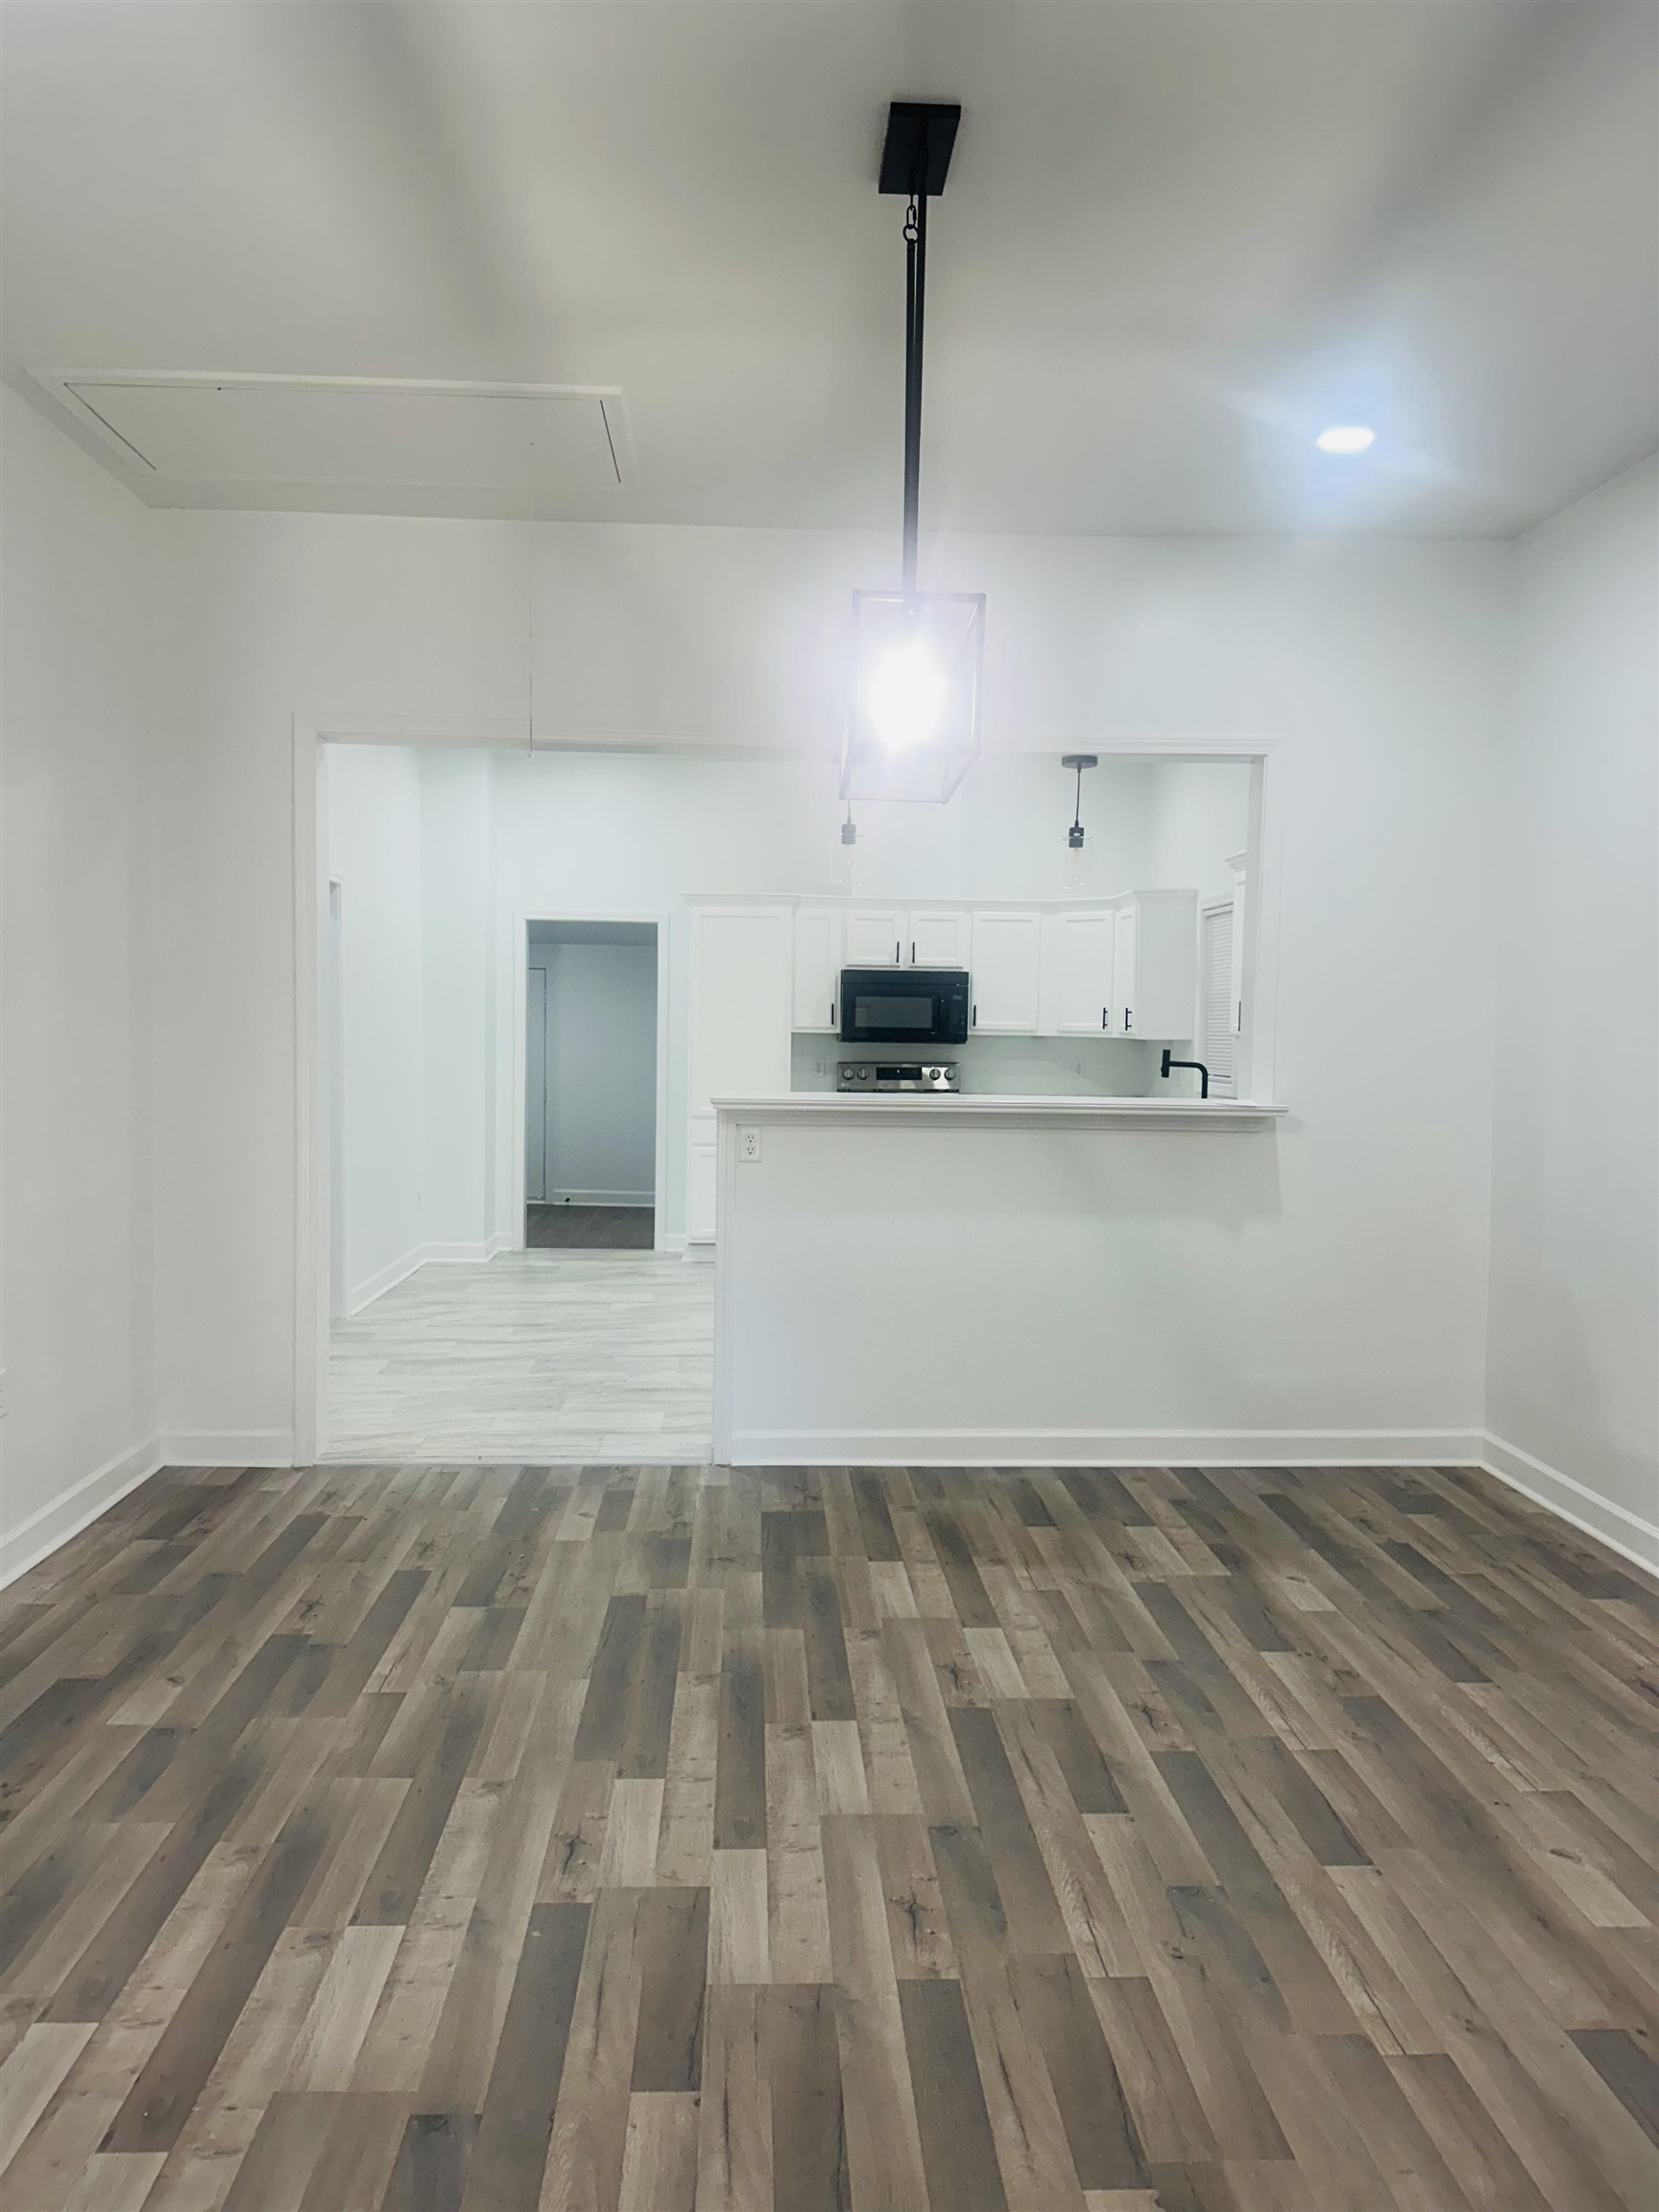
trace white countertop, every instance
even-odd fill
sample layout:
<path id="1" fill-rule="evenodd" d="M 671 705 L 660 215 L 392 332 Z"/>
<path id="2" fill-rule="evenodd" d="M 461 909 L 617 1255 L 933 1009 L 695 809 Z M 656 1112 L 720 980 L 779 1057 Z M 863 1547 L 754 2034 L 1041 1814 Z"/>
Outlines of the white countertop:
<path id="1" fill-rule="evenodd" d="M 819 1120 L 826 1122 L 926 1120 L 1037 1126 L 1152 1125 L 1164 1128 L 1263 1124 L 1287 1113 L 1286 1106 L 1225 1098 L 1200 1099 L 1182 1097 L 914 1093 L 893 1094 L 794 1093 L 713 1099 L 712 1104 L 722 1118 Z"/>

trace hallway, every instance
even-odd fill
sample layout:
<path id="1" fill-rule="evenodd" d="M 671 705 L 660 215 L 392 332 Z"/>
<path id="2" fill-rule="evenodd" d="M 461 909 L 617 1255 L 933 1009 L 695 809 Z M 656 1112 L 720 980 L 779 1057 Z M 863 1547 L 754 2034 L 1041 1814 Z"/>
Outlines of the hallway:
<path id="1" fill-rule="evenodd" d="M 485 1263 L 428 1263 L 331 1333 L 325 1450 L 330 1459 L 359 1462 L 705 1459 L 711 1451 L 713 1270 L 669 1255 L 601 1251 L 537 1251 L 500 1255 Z"/>

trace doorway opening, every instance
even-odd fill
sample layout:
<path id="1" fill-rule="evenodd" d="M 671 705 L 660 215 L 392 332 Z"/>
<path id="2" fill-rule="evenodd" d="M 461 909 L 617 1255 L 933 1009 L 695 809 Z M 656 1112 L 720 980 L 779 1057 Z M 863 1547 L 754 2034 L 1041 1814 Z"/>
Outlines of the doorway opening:
<path id="1" fill-rule="evenodd" d="M 655 923 L 541 920 L 527 924 L 525 1005 L 524 1244 L 530 1250 L 651 1251 L 656 1243 L 659 938 Z"/>

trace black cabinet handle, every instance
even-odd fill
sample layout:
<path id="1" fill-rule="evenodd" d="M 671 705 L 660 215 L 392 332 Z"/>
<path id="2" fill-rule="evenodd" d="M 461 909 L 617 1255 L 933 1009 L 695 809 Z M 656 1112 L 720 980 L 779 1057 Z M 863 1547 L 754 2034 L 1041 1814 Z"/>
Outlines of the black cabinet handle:
<path id="1" fill-rule="evenodd" d="M 835 1002 L 832 1000 L 830 1009 L 830 1025 L 832 1030 L 836 1025 L 836 1011 Z"/>
<path id="2" fill-rule="evenodd" d="M 916 964 L 916 943 L 912 940 L 911 952 L 911 959 L 912 965 Z"/>
<path id="3" fill-rule="evenodd" d="M 1109 1009 L 1103 1006 L 1102 1011 L 1102 1031 L 1106 1030 L 1109 1026 Z"/>
<path id="4" fill-rule="evenodd" d="M 902 964 L 902 943 L 896 940 L 895 952 L 895 965 Z"/>
<path id="5" fill-rule="evenodd" d="M 1132 1029 L 1132 1010 L 1126 1006 L 1124 1016 L 1124 1027 L 1126 1033 Z"/>
<path id="6" fill-rule="evenodd" d="M 977 1009 L 975 1003 L 973 1008 L 972 1017 L 972 1026 L 977 1027 Z"/>

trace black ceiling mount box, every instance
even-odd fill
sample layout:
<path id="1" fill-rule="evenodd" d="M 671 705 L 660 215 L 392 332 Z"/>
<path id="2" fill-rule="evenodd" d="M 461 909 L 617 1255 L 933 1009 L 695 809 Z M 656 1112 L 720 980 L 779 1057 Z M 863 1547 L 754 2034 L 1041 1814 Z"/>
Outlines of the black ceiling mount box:
<path id="1" fill-rule="evenodd" d="M 960 104 L 892 101 L 879 173 L 879 192 L 890 195 L 937 197 L 943 193 L 961 113 Z"/>

